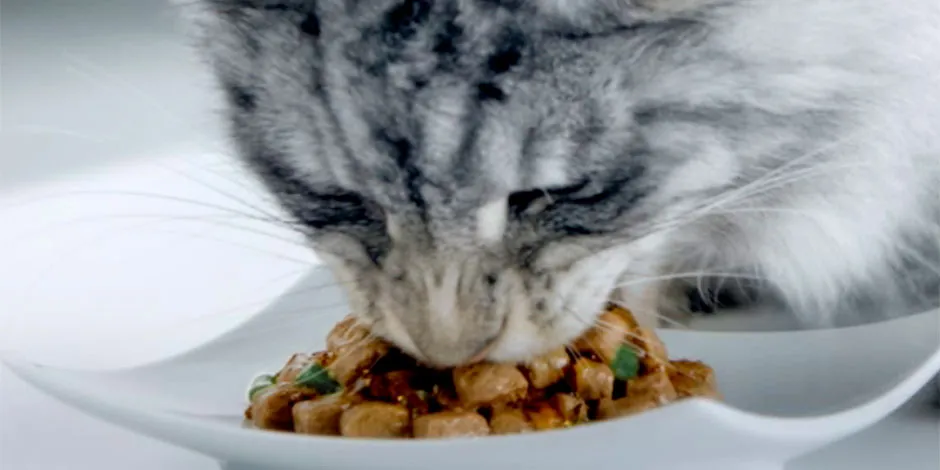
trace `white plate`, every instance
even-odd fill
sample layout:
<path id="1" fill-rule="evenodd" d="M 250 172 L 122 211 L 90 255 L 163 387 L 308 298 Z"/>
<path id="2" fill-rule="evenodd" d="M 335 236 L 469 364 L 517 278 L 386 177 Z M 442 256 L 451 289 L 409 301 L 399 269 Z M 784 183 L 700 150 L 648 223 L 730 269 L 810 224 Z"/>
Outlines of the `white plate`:
<path id="1" fill-rule="evenodd" d="M 339 469 L 541 468 L 654 469 L 778 469 L 790 460 L 872 425 L 904 403 L 940 370 L 940 311 L 879 324 L 836 330 L 766 333 L 662 332 L 672 356 L 704 359 L 715 367 L 728 404 L 694 399 L 630 418 L 559 431 L 520 436 L 446 441 L 375 441 L 320 438 L 254 430 L 242 426 L 245 381 L 258 372 L 276 370 L 292 352 L 321 348 L 325 332 L 347 312 L 342 294 L 326 271 L 318 269 L 266 311 L 208 344 L 174 358 L 148 366 L 112 372 L 89 372 L 46 367 L 13 357 L 5 362 L 20 377 L 63 401 L 126 428 L 232 463 L 230 468 Z"/>

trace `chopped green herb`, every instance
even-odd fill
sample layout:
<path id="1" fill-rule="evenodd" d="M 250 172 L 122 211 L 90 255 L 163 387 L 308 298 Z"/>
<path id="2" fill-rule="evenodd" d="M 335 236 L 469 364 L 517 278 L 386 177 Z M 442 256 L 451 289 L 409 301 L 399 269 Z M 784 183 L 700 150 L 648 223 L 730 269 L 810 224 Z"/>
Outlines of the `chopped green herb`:
<path id="1" fill-rule="evenodd" d="M 295 380 L 296 384 L 316 390 L 320 395 L 327 395 L 339 391 L 341 387 L 339 383 L 334 380 L 326 369 L 318 364 L 311 364 L 299 374 Z"/>
<path id="2" fill-rule="evenodd" d="M 275 380 L 276 380 L 274 376 L 264 374 L 257 377 L 253 380 L 249 388 L 248 395 L 249 401 L 253 401 L 256 395 L 260 392 L 274 385 Z"/>
<path id="3" fill-rule="evenodd" d="M 627 380 L 636 377 L 639 372 L 639 368 L 640 364 L 638 355 L 631 345 L 620 345 L 610 365 L 610 366 L 616 378 L 620 380 Z"/>

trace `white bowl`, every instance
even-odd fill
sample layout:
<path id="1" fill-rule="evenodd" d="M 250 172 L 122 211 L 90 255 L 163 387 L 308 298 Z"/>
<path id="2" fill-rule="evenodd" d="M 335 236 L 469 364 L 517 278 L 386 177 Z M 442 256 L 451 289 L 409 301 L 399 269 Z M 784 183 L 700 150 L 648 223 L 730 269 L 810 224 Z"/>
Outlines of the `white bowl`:
<path id="1" fill-rule="evenodd" d="M 564 430 L 516 436 L 442 441 L 379 441 L 313 437 L 256 430 L 242 425 L 245 383 L 257 372 L 275 370 L 294 352 L 322 348 L 325 332 L 348 311 L 341 291 L 326 270 L 319 268 L 264 312 L 204 346 L 165 361 L 133 369 L 99 372 L 56 369 L 11 356 L 5 362 L 17 375 L 60 400 L 128 429 L 218 458 L 229 469 L 466 469 L 573 468 L 651 470 L 715 469 L 732 470 L 780 469 L 790 460 L 870 426 L 899 407 L 940 371 L 940 311 L 883 323 L 844 329 L 771 333 L 661 332 L 672 356 L 702 359 L 715 367 L 726 404 L 696 398 L 633 417 Z"/>

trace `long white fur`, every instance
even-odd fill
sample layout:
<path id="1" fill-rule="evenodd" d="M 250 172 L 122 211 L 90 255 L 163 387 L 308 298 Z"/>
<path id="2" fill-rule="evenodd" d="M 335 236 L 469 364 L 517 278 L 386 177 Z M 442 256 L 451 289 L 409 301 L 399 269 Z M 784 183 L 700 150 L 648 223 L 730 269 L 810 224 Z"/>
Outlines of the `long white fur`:
<path id="1" fill-rule="evenodd" d="M 529 109 L 513 115 L 505 102 L 489 113 L 477 151 L 484 159 L 467 191 L 488 192 L 469 222 L 443 218 L 413 230 L 400 220 L 392 226 L 393 247 L 385 264 L 416 271 L 398 281 L 381 269 L 355 271 L 353 293 L 364 307 L 374 300 L 377 331 L 407 348 L 417 348 L 449 360 L 490 334 L 497 319 L 506 318 L 502 339 L 490 354 L 492 359 L 518 360 L 555 347 L 582 332 L 609 292 L 626 283 L 632 292 L 624 296 L 638 313 L 651 315 L 675 308 L 672 275 L 682 272 L 705 276 L 744 266 L 754 271 L 746 274 L 772 285 L 807 325 L 831 325 L 839 313 L 835 308 L 854 287 L 875 288 L 909 252 L 902 235 L 940 233 L 940 0 L 541 0 L 535 3 L 540 13 L 590 29 L 683 13 L 701 14 L 711 27 L 710 50 L 690 40 L 679 61 L 664 57 L 618 64 L 641 74 L 630 87 L 603 89 L 604 83 L 589 83 L 587 91 L 565 82 L 574 92 L 602 96 L 612 125 L 624 127 L 640 97 L 648 103 L 675 103 L 688 108 L 717 109 L 724 103 L 742 104 L 775 116 L 847 106 L 835 138 L 775 169 L 766 152 L 784 142 L 800 142 L 812 129 L 766 127 L 757 140 L 700 131 L 675 121 L 641 130 L 657 156 L 698 151 L 696 158 L 681 162 L 659 188 L 663 199 L 724 184 L 733 189 L 699 200 L 669 205 L 645 222 L 643 235 L 632 239 L 560 240 L 534 261 L 536 275 L 515 264 L 515 257 L 493 258 L 500 241 L 507 245 L 505 201 L 491 196 L 519 190 L 566 185 L 584 162 L 572 159 L 577 150 L 571 139 L 549 137 L 533 143 L 534 166 L 525 173 L 517 163 Z M 295 135 L 284 144 L 280 133 L 300 133 L 324 124 L 284 114 L 300 97 L 316 102 L 285 73 L 270 73 L 252 83 L 270 95 L 266 117 L 278 124 L 245 131 L 245 139 L 273 139 L 289 156 L 296 173 L 358 190 L 376 186 L 351 170 L 329 139 L 318 143 Z M 414 121 L 423 123 L 422 158 L 435 163 L 421 169 L 430 180 L 446 182 L 468 107 L 464 88 L 444 86 L 434 98 L 419 104 Z M 363 100 L 369 89 L 349 90 L 347 70 L 338 65 L 325 70 L 335 109 L 352 153 L 364 161 L 387 161 L 375 145 L 361 115 L 383 111 L 386 103 Z M 250 77 L 252 62 L 238 59 L 232 28 L 204 8 L 203 2 L 185 2 L 199 5 L 204 26 L 219 36 L 209 38 L 221 70 L 236 78 Z M 468 233 L 491 251 L 477 253 L 462 252 L 447 235 Z M 734 57 L 747 67 L 729 69 L 695 54 L 718 51 Z M 546 101 L 556 117 L 568 102 L 547 92 L 527 102 L 533 110 Z M 271 55 L 273 71 L 313 68 L 307 61 Z M 493 289 L 480 287 L 485 266 L 496 266 L 501 278 Z M 278 24 L 260 38 L 288 42 L 297 34 L 275 34 L 296 25 Z M 744 186 L 734 184 L 744 173 L 767 164 L 767 174 Z M 629 132 L 606 136 L 610 148 L 618 148 Z M 410 246 L 418 233 L 437 242 Z M 466 26 L 483 37 L 490 23 Z M 449 211 L 444 197 L 433 200 L 441 214 Z M 311 154 L 324 156 L 322 163 L 302 163 Z M 557 84 L 547 80 L 532 89 L 549 90 Z M 481 298 L 495 298 L 483 313 Z M 546 302 L 546 311 L 535 312 L 539 299 Z M 564 124 L 545 132 L 564 134 Z M 832 101 L 841 90 L 846 102 Z M 456 252 L 434 252 L 431 245 Z"/>

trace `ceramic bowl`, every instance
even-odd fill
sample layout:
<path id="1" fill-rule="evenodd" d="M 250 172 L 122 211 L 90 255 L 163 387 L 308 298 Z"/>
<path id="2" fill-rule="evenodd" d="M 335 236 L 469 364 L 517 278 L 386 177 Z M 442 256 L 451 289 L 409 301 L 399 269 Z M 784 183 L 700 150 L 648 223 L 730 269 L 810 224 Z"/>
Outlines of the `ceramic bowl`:
<path id="1" fill-rule="evenodd" d="M 266 310 L 201 347 L 160 362 L 133 369 L 89 372 L 43 366 L 15 356 L 4 360 L 17 375 L 47 393 L 90 414 L 139 433 L 212 456 L 230 470 L 373 469 L 532 469 L 731 470 L 782 469 L 786 462 L 872 425 L 908 400 L 940 371 L 940 311 L 877 324 L 832 330 L 747 333 L 675 331 L 660 332 L 673 357 L 702 359 L 714 367 L 725 402 L 695 398 L 633 417 L 562 430 L 523 435 L 432 441 L 387 441 L 313 437 L 257 430 L 243 425 L 245 384 L 258 372 L 277 370 L 293 352 L 322 349 L 326 332 L 348 312 L 343 293 L 325 269 L 318 268 Z"/>

